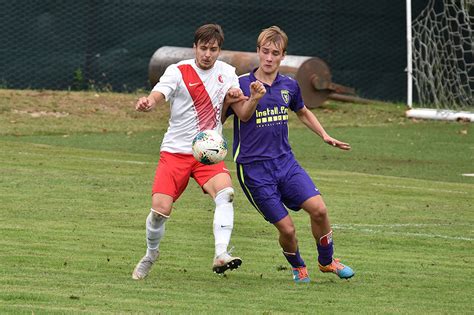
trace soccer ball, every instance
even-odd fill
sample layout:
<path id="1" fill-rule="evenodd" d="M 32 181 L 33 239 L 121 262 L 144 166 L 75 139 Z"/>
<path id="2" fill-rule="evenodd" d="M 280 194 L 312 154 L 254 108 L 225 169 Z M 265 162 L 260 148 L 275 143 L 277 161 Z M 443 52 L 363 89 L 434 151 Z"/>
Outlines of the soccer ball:
<path id="1" fill-rule="evenodd" d="M 225 157 L 227 153 L 227 141 L 215 130 L 205 130 L 200 132 L 199 132 L 193 140 L 192 145 L 192 149 L 194 158 L 198 161 L 204 164 L 209 165 L 215 164 L 221 162 Z"/>

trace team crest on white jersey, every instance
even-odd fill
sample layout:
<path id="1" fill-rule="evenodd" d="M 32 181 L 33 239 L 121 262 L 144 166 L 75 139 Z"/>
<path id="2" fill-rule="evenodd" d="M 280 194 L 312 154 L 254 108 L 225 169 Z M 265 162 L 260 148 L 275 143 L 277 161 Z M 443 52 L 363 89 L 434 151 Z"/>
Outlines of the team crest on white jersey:
<path id="1" fill-rule="evenodd" d="M 288 90 L 281 90 L 281 94 L 282 98 L 286 105 L 287 104 L 288 104 L 290 99 L 289 92 Z"/>
<path id="2" fill-rule="evenodd" d="M 218 76 L 218 80 L 220 83 L 224 83 L 223 77 L 220 73 Z"/>

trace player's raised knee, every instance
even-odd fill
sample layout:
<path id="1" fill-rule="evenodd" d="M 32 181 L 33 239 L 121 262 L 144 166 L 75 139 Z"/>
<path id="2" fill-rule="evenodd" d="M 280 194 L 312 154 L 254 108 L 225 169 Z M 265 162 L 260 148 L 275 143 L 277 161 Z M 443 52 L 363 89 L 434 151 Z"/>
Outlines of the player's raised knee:
<path id="1" fill-rule="evenodd" d="M 220 201 L 229 202 L 233 202 L 234 196 L 234 189 L 231 187 L 227 187 L 223 189 L 219 191 L 218 191 L 215 198 L 216 202 L 219 200 Z"/>

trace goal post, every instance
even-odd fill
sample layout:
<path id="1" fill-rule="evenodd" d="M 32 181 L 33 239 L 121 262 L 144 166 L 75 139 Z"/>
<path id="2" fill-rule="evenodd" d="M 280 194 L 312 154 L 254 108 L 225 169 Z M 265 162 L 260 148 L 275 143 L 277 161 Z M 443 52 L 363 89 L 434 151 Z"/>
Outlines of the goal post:
<path id="1" fill-rule="evenodd" d="M 407 104 L 410 109 L 413 107 L 413 79 L 412 56 L 412 19 L 411 0 L 406 0 L 406 31 L 407 37 L 406 35 L 407 47 L 407 66 L 406 70 L 407 74 Z"/>
<path id="2" fill-rule="evenodd" d="M 412 0 L 406 0 L 407 70 L 407 104 L 409 108 L 407 112 L 408 117 L 428 119 L 461 120 L 474 122 L 474 0 L 428 0 L 426 7 L 416 16 L 412 16 Z"/>

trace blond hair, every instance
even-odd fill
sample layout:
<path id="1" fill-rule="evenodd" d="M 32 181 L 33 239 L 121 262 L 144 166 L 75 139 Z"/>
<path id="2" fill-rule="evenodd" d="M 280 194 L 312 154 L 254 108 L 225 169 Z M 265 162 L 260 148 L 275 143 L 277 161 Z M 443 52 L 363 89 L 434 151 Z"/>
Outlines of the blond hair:
<path id="1" fill-rule="evenodd" d="M 285 32 L 282 30 L 277 26 L 272 26 L 270 27 L 262 30 L 258 37 L 257 42 L 257 48 L 259 48 L 268 42 L 273 43 L 285 53 L 287 48 L 288 42 L 288 38 Z"/>

